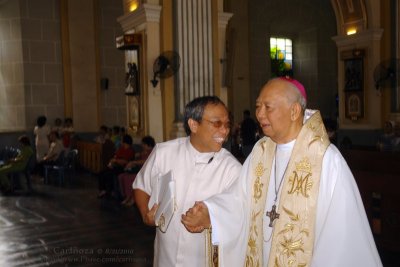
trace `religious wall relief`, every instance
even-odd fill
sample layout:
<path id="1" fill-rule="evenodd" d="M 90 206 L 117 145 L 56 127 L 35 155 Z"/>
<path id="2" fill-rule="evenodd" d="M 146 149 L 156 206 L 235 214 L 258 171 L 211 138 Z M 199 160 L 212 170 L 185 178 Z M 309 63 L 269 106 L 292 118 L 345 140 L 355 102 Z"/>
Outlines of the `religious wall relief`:
<path id="1" fill-rule="evenodd" d="M 141 68 L 141 62 L 143 62 L 143 39 L 142 34 L 139 33 L 135 34 L 126 34 L 117 38 L 116 43 L 117 48 L 124 51 L 126 64 L 125 83 L 124 91 L 126 96 L 127 110 L 127 132 L 133 136 L 141 136 L 144 131 L 145 126 L 144 123 L 144 98 L 145 96 L 143 88 L 143 84 L 140 77 L 143 77 L 143 68 Z"/>
<path id="2" fill-rule="evenodd" d="M 343 89 L 345 93 L 345 117 L 354 121 L 364 117 L 364 54 L 364 50 L 353 50 L 349 51 L 342 51 L 341 56 L 343 61 L 345 74 L 344 77 L 344 87 Z"/>

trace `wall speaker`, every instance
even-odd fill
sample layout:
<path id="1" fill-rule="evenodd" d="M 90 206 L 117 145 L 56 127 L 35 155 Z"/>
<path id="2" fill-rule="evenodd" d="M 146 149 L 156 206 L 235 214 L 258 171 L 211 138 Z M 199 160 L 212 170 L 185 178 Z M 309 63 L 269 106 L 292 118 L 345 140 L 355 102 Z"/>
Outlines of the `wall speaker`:
<path id="1" fill-rule="evenodd" d="M 103 90 L 107 90 L 109 86 L 109 82 L 108 78 L 102 78 L 100 82 L 101 89 Z"/>

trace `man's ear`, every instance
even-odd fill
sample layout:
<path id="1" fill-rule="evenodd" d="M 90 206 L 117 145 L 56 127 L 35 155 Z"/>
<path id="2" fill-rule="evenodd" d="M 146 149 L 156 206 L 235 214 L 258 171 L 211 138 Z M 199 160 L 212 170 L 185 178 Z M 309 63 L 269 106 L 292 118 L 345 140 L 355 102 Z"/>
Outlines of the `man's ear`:
<path id="1" fill-rule="evenodd" d="M 291 120 L 294 121 L 298 120 L 301 114 L 302 109 L 300 103 L 296 102 L 297 103 L 292 104 L 291 109 Z"/>
<path id="2" fill-rule="evenodd" d="M 199 123 L 196 121 L 190 118 L 189 120 L 188 118 L 188 124 L 190 129 L 192 133 L 196 133 L 198 128 Z"/>

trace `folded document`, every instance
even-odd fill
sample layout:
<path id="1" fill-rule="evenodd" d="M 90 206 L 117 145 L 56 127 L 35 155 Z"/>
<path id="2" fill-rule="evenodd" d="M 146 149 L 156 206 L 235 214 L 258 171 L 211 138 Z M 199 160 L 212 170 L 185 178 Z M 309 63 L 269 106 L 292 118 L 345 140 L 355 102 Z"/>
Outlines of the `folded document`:
<path id="1" fill-rule="evenodd" d="M 160 174 L 156 180 L 156 185 L 154 185 L 152 193 L 149 202 L 149 209 L 151 209 L 154 204 L 158 202 L 158 208 L 155 214 L 155 220 L 156 224 L 162 232 L 166 232 L 170 222 L 174 214 L 176 209 L 175 196 L 175 181 L 171 170 L 163 175 Z"/>

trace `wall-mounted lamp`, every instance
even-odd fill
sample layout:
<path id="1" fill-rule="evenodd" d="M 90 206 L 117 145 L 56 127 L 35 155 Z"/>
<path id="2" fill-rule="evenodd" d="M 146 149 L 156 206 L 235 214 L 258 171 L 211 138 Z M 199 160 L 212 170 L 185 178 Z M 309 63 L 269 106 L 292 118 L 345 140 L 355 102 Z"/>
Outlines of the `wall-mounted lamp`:
<path id="1" fill-rule="evenodd" d="M 352 35 L 357 33 L 357 28 L 353 27 L 349 28 L 348 28 L 346 33 L 348 34 L 346 35 Z"/>
<path id="2" fill-rule="evenodd" d="M 129 11 L 131 12 L 135 11 L 138 7 L 139 5 L 138 0 L 132 0 L 131 2 L 130 0 L 129 7 Z"/>

